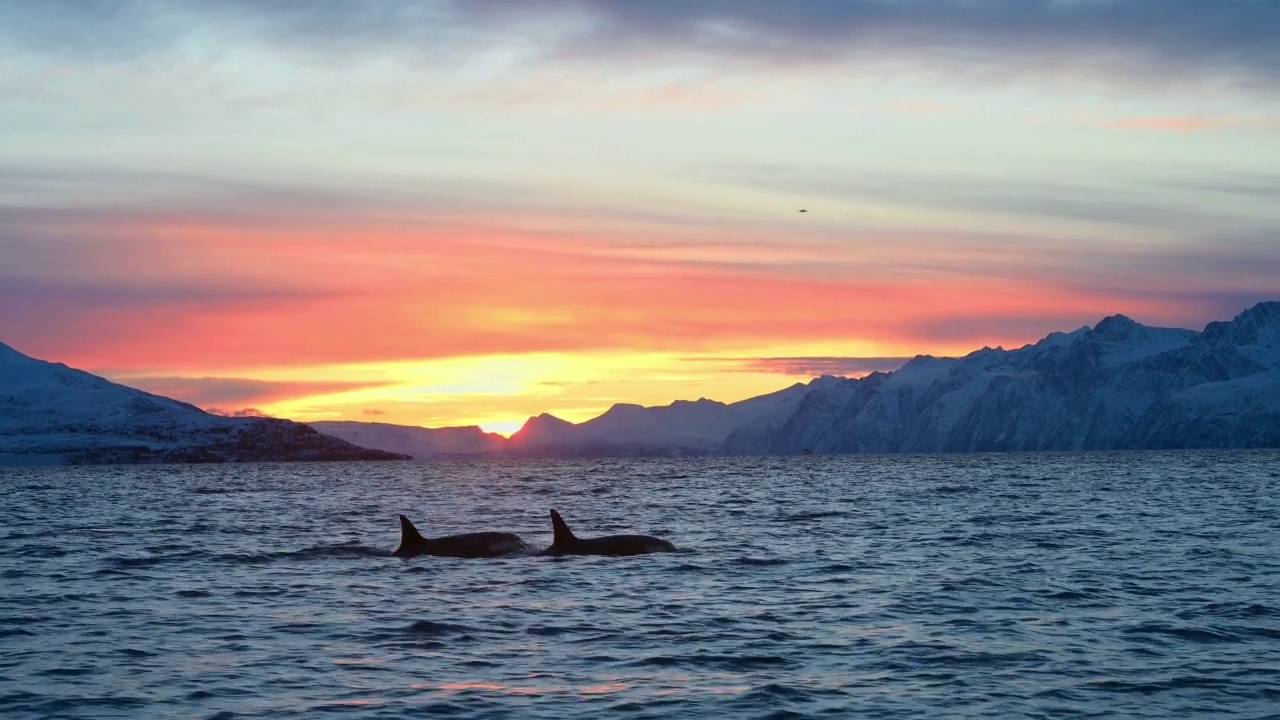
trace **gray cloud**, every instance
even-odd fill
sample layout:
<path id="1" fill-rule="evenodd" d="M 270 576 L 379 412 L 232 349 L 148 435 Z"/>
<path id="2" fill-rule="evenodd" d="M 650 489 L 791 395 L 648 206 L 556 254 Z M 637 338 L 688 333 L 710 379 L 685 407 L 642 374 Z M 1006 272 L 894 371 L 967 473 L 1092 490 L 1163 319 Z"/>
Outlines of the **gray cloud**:
<path id="1" fill-rule="evenodd" d="M 107 309 L 134 310 L 183 306 L 220 306 L 331 297 L 334 293 L 327 293 L 254 285 L 230 279 L 214 279 L 201 282 L 192 282 L 180 279 L 111 281 L 88 278 L 31 278 L 15 268 L 16 272 L 0 272 L 0 304 L 10 308 L 24 308 L 32 312 L 40 311 L 51 317 L 60 309 L 82 313 L 89 309 L 99 311 Z"/>
<path id="2" fill-rule="evenodd" d="M 935 70 L 1002 77 L 1025 71 L 1135 77 L 1154 84 L 1189 76 L 1223 77 L 1246 82 L 1270 92 L 1280 73 L 1280 4 L 1267 0 L 792 0 L 542 0 L 463 0 L 417 3 L 377 0 L 278 1 L 224 0 L 66 0 L 36 3 L 29 0 L 0 0 L 1 38 L 29 52 L 54 53 L 96 60 L 126 59 L 218 36 L 339 60 L 391 54 L 422 59 L 459 61 L 457 53 L 516 47 L 545 61 L 675 61 L 703 58 L 744 70 L 756 65 L 906 62 Z"/>
<path id="3" fill-rule="evenodd" d="M 908 335 L 937 342 L 967 342 L 974 343 L 985 342 L 980 338 L 1005 337 L 1025 338 L 1025 342 L 1034 342 L 1053 332 L 1070 332 L 1083 326 L 1095 324 L 1099 318 L 1085 313 L 1066 310 L 1060 313 L 1054 313 L 1001 316 L 986 315 L 978 316 L 960 311 L 950 316 L 934 317 L 914 322 L 904 328 Z M 1015 343 L 1004 349 L 1012 349 Z"/>
<path id="4" fill-rule="evenodd" d="M 777 373 L 794 376 L 820 376 L 824 375 L 845 376 L 860 376 L 879 371 L 884 372 L 896 370 L 903 366 L 910 358 L 900 357 L 770 357 L 766 358 L 748 358 L 735 360 L 744 371 Z"/>
<path id="5" fill-rule="evenodd" d="M 41 166 L 0 163 L 0 235 L 20 224 L 36 226 L 77 221 L 93 226 L 123 219 L 133 220 L 168 217 L 185 220 L 250 220 L 257 226 L 272 220 L 348 216 L 354 213 L 421 215 L 442 211 L 477 212 L 493 209 L 493 198 L 518 194 L 514 184 L 435 175 L 418 177 L 390 176 L 379 181 L 343 187 L 305 179 L 252 180 L 181 171 L 99 166 Z"/>
<path id="6" fill-rule="evenodd" d="M 873 172 L 834 167 L 794 166 L 775 164 L 741 164 L 706 168 L 706 176 L 719 182 L 819 201 L 871 201 L 902 205 L 1061 220 L 1097 222 L 1117 225 L 1151 227 L 1184 232 L 1191 227 L 1240 226 L 1241 216 L 1206 201 L 1189 206 L 1184 199 L 1146 192 L 1150 187 L 1191 189 L 1197 181 L 1189 180 L 1177 185 L 1164 180 L 1149 182 L 1130 180 L 1128 185 L 1112 181 L 1111 185 L 1088 186 L 1070 182 L 1040 179 L 989 179 L 953 171 L 944 176 L 906 173 L 878 168 Z M 1217 192 L 1254 196 L 1266 189 L 1257 179 L 1250 185 L 1218 185 Z"/>
<path id="7" fill-rule="evenodd" d="M 1250 197 L 1268 201 L 1280 201 L 1280 174 L 1222 173 L 1211 179 L 1164 181 L 1161 186 L 1179 190 L 1187 190 L 1197 192 Z"/>
<path id="8" fill-rule="evenodd" d="M 115 379 L 117 382 L 160 395 L 177 399 L 214 411 L 213 408 L 246 405 L 251 403 L 262 404 L 276 400 L 306 395 L 318 395 L 372 387 L 378 384 L 343 382 L 275 382 L 244 378 L 206 377 L 128 377 Z"/>
<path id="9" fill-rule="evenodd" d="M 206 410 L 212 414 L 227 417 L 268 417 L 266 414 L 257 408 L 249 407 L 234 410 L 215 407 L 211 407 Z"/>

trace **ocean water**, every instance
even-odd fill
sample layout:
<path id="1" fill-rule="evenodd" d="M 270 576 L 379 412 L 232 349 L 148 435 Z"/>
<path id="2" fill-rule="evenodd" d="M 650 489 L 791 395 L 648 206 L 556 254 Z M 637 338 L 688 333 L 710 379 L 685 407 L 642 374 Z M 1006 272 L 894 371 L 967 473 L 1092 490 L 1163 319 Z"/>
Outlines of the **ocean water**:
<path id="1" fill-rule="evenodd" d="M 435 714 L 462 718 L 1145 717 L 1276 718 L 1280 709 L 1280 454 L 1276 451 L 503 462 L 0 468 L 0 718 L 396 718 Z M 623 532 L 657 533 L 682 548 L 679 553 L 620 558 L 394 559 L 398 513 L 407 513 L 428 536 L 487 529 L 516 531 L 535 547 L 550 544 L 552 506 L 583 536 Z"/>

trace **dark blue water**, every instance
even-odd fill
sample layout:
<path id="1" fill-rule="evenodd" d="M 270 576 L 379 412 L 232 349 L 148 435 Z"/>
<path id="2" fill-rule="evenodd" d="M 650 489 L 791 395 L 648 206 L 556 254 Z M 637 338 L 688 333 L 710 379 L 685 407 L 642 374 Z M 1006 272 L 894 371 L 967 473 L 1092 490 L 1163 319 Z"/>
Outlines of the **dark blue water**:
<path id="1" fill-rule="evenodd" d="M 467 718 L 870 717 L 1276 717 L 1280 703 L 1280 452 L 652 460 L 572 462 L 36 468 L 0 470 L 0 718 L 291 717 L 408 717 L 428 713 Z M 550 543 L 549 507 L 559 508 L 580 536 L 635 531 L 665 536 L 683 552 L 627 558 L 392 559 L 400 511 L 430 535 L 486 529 L 514 530 L 538 547 Z"/>

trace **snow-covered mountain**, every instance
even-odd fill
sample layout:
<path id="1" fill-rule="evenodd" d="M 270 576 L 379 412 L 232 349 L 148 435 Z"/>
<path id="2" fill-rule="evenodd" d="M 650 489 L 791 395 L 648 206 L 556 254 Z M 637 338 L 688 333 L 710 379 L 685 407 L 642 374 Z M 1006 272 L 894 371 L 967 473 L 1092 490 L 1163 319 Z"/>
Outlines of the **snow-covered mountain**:
<path id="1" fill-rule="evenodd" d="M 704 399 L 658 407 L 617 405 L 598 418 L 576 425 L 545 414 L 529 420 L 508 444 L 506 453 L 524 456 L 944 452 L 1280 446 L 1280 301 L 1251 307 L 1230 322 L 1212 322 L 1203 332 L 1144 326 L 1120 314 L 1102 319 L 1095 327 L 1051 334 L 1038 342 L 1015 350 L 984 348 L 959 358 L 916 357 L 899 370 L 855 379 L 825 377 L 775 393 L 727 405 Z"/>
<path id="2" fill-rule="evenodd" d="M 0 343 L 0 464 L 71 463 L 268 461 L 299 460 L 368 460 L 401 459 L 398 455 L 364 448 L 321 434 L 304 425 L 274 418 L 229 418 L 208 414 L 194 406 L 111 382 L 103 378 L 59 364 L 32 358 Z"/>
<path id="3" fill-rule="evenodd" d="M 1047 337 L 1038 343 L 1009 351 L 985 348 L 961 358 L 916 357 L 899 370 L 836 383 L 820 391 L 810 392 L 783 425 L 767 436 L 731 435 L 724 450 L 733 453 L 770 453 L 943 452 L 1280 446 L 1280 302 L 1269 302 L 1250 308 L 1229 322 L 1211 323 L 1203 332 L 1147 327 L 1120 315 L 1106 318 L 1093 327 Z"/>
<path id="4" fill-rule="evenodd" d="M 619 403 L 597 418 L 576 424 L 545 413 L 528 419 L 523 427 L 509 439 L 471 427 L 431 429 L 382 423 L 325 421 L 310 423 L 316 430 L 370 447 L 407 454 L 417 459 L 468 454 L 513 457 L 668 456 L 718 454 L 724 452 L 725 442 L 733 432 L 766 435 L 781 426 L 810 391 L 842 381 L 838 378 L 824 377 L 806 384 L 798 383 L 781 391 L 730 404 L 708 400 L 678 401 L 666 406 L 648 407 Z"/>
<path id="5" fill-rule="evenodd" d="M 838 378 L 824 377 L 806 384 L 798 383 L 776 392 L 729 404 L 703 398 L 696 401 L 678 401 L 665 406 L 647 407 L 631 404 L 616 404 L 602 415 L 579 424 L 573 424 L 546 414 L 531 419 L 509 439 L 505 452 L 521 456 L 591 456 L 702 455 L 724 453 L 727 439 L 736 432 L 751 433 L 767 436 L 783 424 L 810 392 L 838 382 Z"/>
<path id="6" fill-rule="evenodd" d="M 507 439 L 495 433 L 487 433 L 475 426 L 437 428 L 433 429 L 384 423 L 349 421 L 320 421 L 307 423 L 318 432 L 345 440 L 357 445 L 403 454 L 419 460 L 433 457 L 471 455 L 499 451 L 505 447 Z"/>
<path id="7" fill-rule="evenodd" d="M 78 370 L 30 358 L 0 343 L 0 462 L 166 462 L 256 460 L 421 458 L 464 455 L 532 457 L 1047 450 L 1280 447 L 1280 301 L 1256 304 L 1229 322 L 1212 322 L 1202 331 L 1147 327 L 1119 314 L 1069 333 L 1053 333 L 1038 342 L 1013 350 L 984 348 L 959 358 L 916 357 L 899 370 L 855 379 L 824 377 L 730 405 L 705 399 L 654 407 L 620 404 L 595 419 L 576 424 L 545 414 L 533 417 L 509 440 L 474 427 L 430 429 L 377 423 L 319 422 L 313 428 L 280 419 L 215 417 L 187 404 L 123 386 Z"/>

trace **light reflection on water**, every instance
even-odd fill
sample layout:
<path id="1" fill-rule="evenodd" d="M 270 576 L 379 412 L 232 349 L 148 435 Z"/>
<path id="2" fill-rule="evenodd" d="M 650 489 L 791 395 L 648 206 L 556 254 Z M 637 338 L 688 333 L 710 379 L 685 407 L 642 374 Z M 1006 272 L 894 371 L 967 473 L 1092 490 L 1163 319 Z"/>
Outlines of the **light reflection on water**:
<path id="1" fill-rule="evenodd" d="M 949 717 L 1116 714 L 1132 717 L 1266 716 L 1280 699 L 1280 452 L 647 460 L 564 462 L 0 469 L 0 718 L 310 717 L 318 712 L 368 718 L 434 714 L 470 718 L 858 716 Z M 582 536 L 633 531 L 666 536 L 682 552 L 629 558 L 393 559 L 398 513 L 408 513 L 428 535 L 491 529 L 517 531 L 537 549 L 551 541 L 547 510 L 554 505 Z"/>

